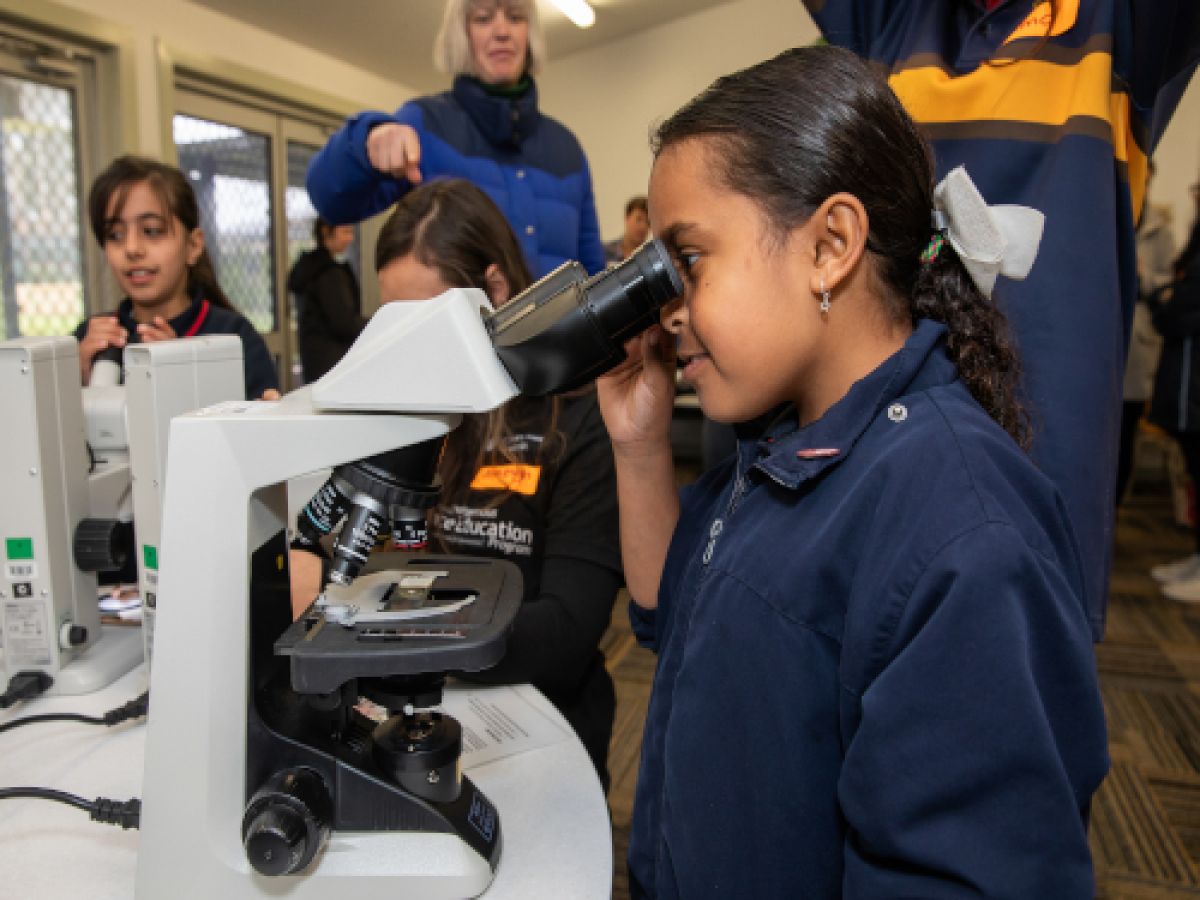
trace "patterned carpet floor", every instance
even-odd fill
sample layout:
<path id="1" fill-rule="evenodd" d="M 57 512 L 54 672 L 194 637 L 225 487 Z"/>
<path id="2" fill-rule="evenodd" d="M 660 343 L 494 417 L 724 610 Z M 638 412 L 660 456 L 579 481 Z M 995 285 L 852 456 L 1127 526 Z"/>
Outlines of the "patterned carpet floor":
<path id="1" fill-rule="evenodd" d="M 1200 604 L 1179 604 L 1163 598 L 1148 573 L 1150 566 L 1187 555 L 1192 548 L 1190 533 L 1174 523 L 1165 468 L 1151 446 L 1141 456 L 1134 484 L 1118 514 L 1108 626 L 1105 640 L 1097 646 L 1097 658 L 1108 719 L 1112 768 L 1093 804 L 1091 839 L 1097 877 L 1097 897 L 1106 900 L 1200 898 Z M 654 668 L 654 657 L 632 641 L 622 598 L 617 604 L 603 647 L 616 683 L 618 706 L 610 757 L 612 784 L 610 795 L 614 840 L 613 900 L 629 898 L 625 858 L 642 729 Z"/>

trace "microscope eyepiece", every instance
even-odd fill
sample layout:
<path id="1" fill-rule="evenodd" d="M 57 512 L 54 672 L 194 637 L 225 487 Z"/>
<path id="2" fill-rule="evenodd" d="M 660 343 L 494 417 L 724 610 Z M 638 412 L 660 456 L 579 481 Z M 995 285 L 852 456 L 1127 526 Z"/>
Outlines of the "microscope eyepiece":
<path id="1" fill-rule="evenodd" d="M 660 309 L 683 292 L 683 284 L 666 248 L 656 239 L 651 239 L 623 262 L 590 278 L 577 262 L 567 262 L 519 294 L 485 321 L 497 355 L 523 394 L 542 395 L 570 391 L 610 370 L 624 359 L 623 343 L 657 322 Z"/>

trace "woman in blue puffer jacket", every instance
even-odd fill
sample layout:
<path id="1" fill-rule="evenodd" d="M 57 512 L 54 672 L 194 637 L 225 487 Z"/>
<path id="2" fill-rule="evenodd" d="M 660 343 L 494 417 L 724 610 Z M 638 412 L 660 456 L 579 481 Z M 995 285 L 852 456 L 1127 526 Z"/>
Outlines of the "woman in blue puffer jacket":
<path id="1" fill-rule="evenodd" d="M 448 176 L 466 178 L 484 190 L 505 213 L 537 278 L 569 259 L 579 260 L 593 274 L 605 266 L 587 158 L 575 137 L 565 126 L 540 112 L 534 76 L 545 53 L 534 0 L 449 0 L 434 50 L 437 67 L 455 75 L 450 91 L 408 101 L 394 115 L 371 111 L 352 116 L 311 162 L 307 178 L 308 194 L 322 217 L 335 222 L 357 222 L 387 208 L 422 180 Z"/>

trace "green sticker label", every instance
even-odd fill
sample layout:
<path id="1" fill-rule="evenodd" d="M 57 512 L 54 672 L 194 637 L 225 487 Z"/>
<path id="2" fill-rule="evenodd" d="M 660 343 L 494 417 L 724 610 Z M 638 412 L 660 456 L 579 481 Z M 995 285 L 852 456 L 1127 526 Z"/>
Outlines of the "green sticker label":
<path id="1" fill-rule="evenodd" d="M 143 559 L 145 568 L 157 570 L 158 566 L 157 555 L 157 548 L 151 545 L 143 545 Z"/>
<path id="2" fill-rule="evenodd" d="M 32 538 L 10 538 L 6 539 L 6 546 L 7 558 L 10 560 L 31 560 L 34 558 Z"/>

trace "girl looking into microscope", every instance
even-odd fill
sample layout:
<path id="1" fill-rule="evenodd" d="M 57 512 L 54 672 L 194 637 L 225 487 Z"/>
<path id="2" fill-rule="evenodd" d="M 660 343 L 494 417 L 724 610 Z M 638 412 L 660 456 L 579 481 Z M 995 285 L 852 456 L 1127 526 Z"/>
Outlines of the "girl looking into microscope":
<path id="1" fill-rule="evenodd" d="M 461 675 L 472 681 L 497 684 L 531 682 L 564 714 L 590 755 L 606 791 L 608 784 L 606 760 L 615 710 L 615 692 L 598 645 L 611 619 L 614 600 L 622 583 L 612 453 L 592 388 L 567 397 L 517 397 L 489 414 L 469 415 L 449 434 L 438 472 L 444 489 L 430 519 L 430 547 L 437 552 L 507 559 L 521 568 L 525 594 L 501 662 L 490 670 Z M 515 236 L 499 208 L 478 188 L 465 180 L 453 179 L 425 183 L 405 194 L 381 230 L 375 250 L 381 298 L 388 302 L 427 300 L 457 286 L 483 289 L 497 309 L 531 283 L 531 275 Z M 291 555 L 294 612 L 301 613 L 320 588 L 315 555 L 295 548 Z"/>
<path id="2" fill-rule="evenodd" d="M 635 633 L 659 655 L 643 741 L 629 852 L 632 897 L 893 897 L 1088 898 L 1094 896 L 1086 810 L 1107 769 L 1105 729 L 1075 541 L 1059 495 L 1024 453 L 1030 432 L 1017 400 L 1018 364 L 992 293 L 998 273 L 1021 278 L 1032 263 L 1042 222 L 1036 211 L 989 208 L 962 169 L 934 188 L 928 147 L 890 89 L 857 56 L 829 46 L 794 50 L 718 81 L 658 128 L 649 191 L 651 229 L 670 249 L 685 280 L 685 295 L 662 310 L 661 324 L 629 343 L 630 359 L 597 382 L 616 461 L 622 551 Z M 783 407 L 765 432 L 740 440 L 735 455 L 677 495 L 669 436 L 676 365 L 694 386 L 706 417 L 739 423 Z"/>
<path id="3" fill-rule="evenodd" d="M 120 349 L 129 343 L 158 341 L 204 334 L 237 334 L 242 340 L 247 398 L 278 399 L 278 376 L 267 346 L 252 324 L 235 309 L 220 287 L 207 252 L 195 195 L 185 176 L 175 167 L 144 157 L 123 156 L 113 161 L 93 182 L 87 203 L 92 231 L 124 296 L 115 313 L 98 314 L 82 322 L 74 333 L 79 341 L 82 384 L 88 385 L 97 356 L 110 347 Z"/>

